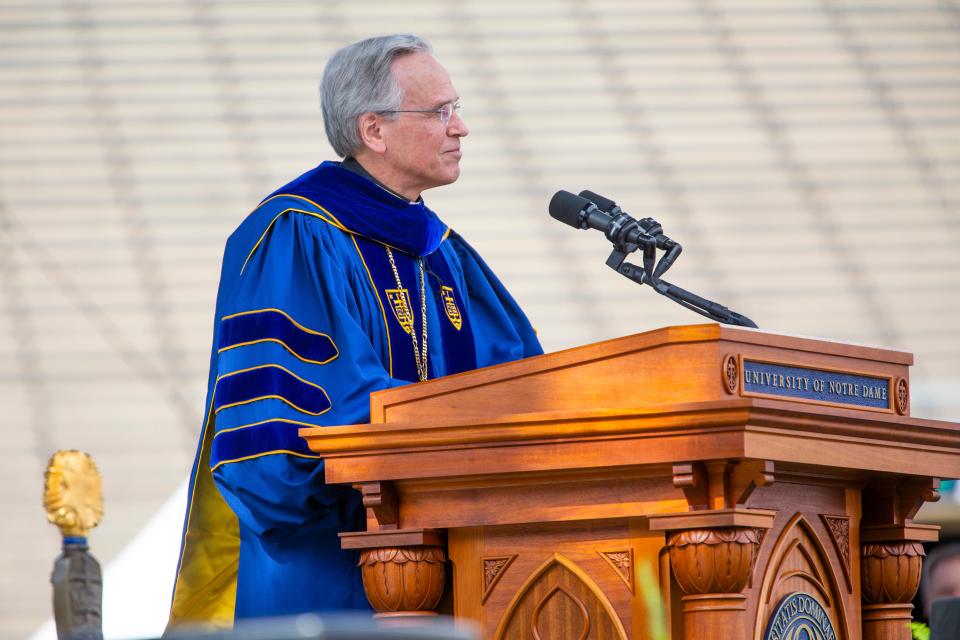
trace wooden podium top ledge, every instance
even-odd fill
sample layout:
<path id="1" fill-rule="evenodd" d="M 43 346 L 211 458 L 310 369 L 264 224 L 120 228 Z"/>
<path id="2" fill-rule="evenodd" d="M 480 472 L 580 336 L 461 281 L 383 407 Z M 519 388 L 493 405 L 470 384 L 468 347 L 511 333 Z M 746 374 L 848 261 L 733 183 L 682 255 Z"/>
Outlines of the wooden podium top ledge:
<path id="1" fill-rule="evenodd" d="M 379 422 L 387 406 L 497 381 L 583 364 L 587 362 L 616 358 L 634 353 L 665 348 L 674 345 L 701 343 L 724 343 L 733 349 L 739 345 L 771 348 L 794 353 L 815 356 L 829 355 L 857 360 L 909 367 L 914 363 L 913 354 L 905 351 L 835 342 L 817 338 L 766 333 L 760 330 L 709 323 L 705 324 L 672 326 L 568 349 L 526 359 L 453 375 L 419 384 L 382 391 L 371 394 L 371 407 L 372 421 Z"/>
<path id="2" fill-rule="evenodd" d="M 441 476 L 527 473 L 579 468 L 668 466 L 677 460 L 764 459 L 792 465 L 812 465 L 854 472 L 863 468 L 897 474 L 913 474 L 922 458 L 924 472 L 941 478 L 960 477 L 960 424 L 837 408 L 821 408 L 768 399 L 742 398 L 719 401 L 633 411 L 560 412 L 500 416 L 494 419 L 444 423 L 435 421 L 306 428 L 299 431 L 313 450 L 325 457 L 328 482 L 358 482 L 386 479 L 422 479 Z"/>
<path id="3" fill-rule="evenodd" d="M 885 386 L 890 400 L 885 410 L 893 413 L 895 384 L 902 378 L 908 386 L 912 353 L 846 344 L 811 338 L 770 334 L 756 330 L 707 324 L 665 328 L 467 372 L 371 394 L 371 423 L 383 423 L 424 419 L 464 419 L 553 410 L 631 409 L 677 403 L 727 399 L 733 396 L 767 395 L 748 390 L 742 381 L 745 362 L 797 370 L 820 371 L 830 375 L 864 375 Z M 738 380 L 724 378 L 730 371 L 730 357 Z M 901 414 L 909 415 L 908 405 Z"/>

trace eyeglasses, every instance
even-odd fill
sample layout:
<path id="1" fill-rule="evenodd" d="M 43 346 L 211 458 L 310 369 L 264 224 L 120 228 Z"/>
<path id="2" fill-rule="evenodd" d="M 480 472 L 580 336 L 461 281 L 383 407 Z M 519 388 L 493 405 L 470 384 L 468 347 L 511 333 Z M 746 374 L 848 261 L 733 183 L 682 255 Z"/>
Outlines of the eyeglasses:
<path id="1" fill-rule="evenodd" d="M 390 110 L 378 112 L 382 114 L 399 113 L 414 113 L 437 114 L 442 124 L 446 127 L 455 112 L 458 116 L 462 114 L 462 107 L 460 101 L 458 100 L 454 102 L 445 104 L 436 109 L 414 110 Z"/>

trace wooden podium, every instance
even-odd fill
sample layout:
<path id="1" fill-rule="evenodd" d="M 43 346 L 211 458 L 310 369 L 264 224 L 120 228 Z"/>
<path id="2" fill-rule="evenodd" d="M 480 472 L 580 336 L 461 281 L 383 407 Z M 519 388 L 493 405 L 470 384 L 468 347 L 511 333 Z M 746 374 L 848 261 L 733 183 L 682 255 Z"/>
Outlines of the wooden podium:
<path id="1" fill-rule="evenodd" d="M 343 548 L 358 549 L 368 599 L 384 615 L 422 615 L 438 610 L 478 622 L 484 638 L 556 639 L 685 638 L 783 638 L 804 623 L 811 637 L 850 639 L 909 639 L 910 602 L 919 583 L 924 541 L 936 540 L 938 527 L 911 522 L 922 502 L 938 499 L 939 478 L 960 476 L 960 424 L 909 418 L 909 353 L 710 325 L 667 328 L 377 393 L 371 397 L 371 424 L 302 429 L 311 448 L 325 457 L 327 482 L 351 484 L 363 492 L 368 531 L 341 535 Z"/>

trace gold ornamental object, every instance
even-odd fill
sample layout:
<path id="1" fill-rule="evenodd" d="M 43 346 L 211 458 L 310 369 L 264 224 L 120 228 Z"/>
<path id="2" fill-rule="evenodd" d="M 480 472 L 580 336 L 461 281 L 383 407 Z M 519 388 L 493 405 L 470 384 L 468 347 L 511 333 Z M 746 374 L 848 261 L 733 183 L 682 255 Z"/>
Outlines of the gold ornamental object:
<path id="1" fill-rule="evenodd" d="M 49 522 L 57 526 L 64 537 L 86 537 L 88 531 L 98 525 L 103 514 L 103 503 L 100 474 L 92 458 L 86 453 L 75 450 L 58 450 L 50 459 L 45 474 L 44 506 Z"/>

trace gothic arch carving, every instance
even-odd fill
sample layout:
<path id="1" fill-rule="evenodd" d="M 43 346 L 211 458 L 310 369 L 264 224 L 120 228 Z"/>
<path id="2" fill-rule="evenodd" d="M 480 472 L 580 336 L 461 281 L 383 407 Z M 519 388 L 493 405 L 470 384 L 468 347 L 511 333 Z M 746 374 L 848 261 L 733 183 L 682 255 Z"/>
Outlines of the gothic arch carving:
<path id="1" fill-rule="evenodd" d="M 537 640 L 567 636 L 557 634 L 562 631 L 568 634 L 573 633 L 581 640 L 627 639 L 626 632 L 613 607 L 596 583 L 581 569 L 560 553 L 554 553 L 527 578 L 507 607 L 494 636 L 497 640 L 515 639 L 526 640 Z"/>
<path id="2" fill-rule="evenodd" d="M 841 580 L 833 569 L 825 548 L 812 525 L 798 512 L 783 529 L 773 546 L 765 575 L 761 581 L 754 637 L 761 637 L 769 616 L 781 598 L 791 592 L 804 592 L 816 598 L 831 617 L 838 639 L 846 640 L 846 615 L 841 589 Z"/>

